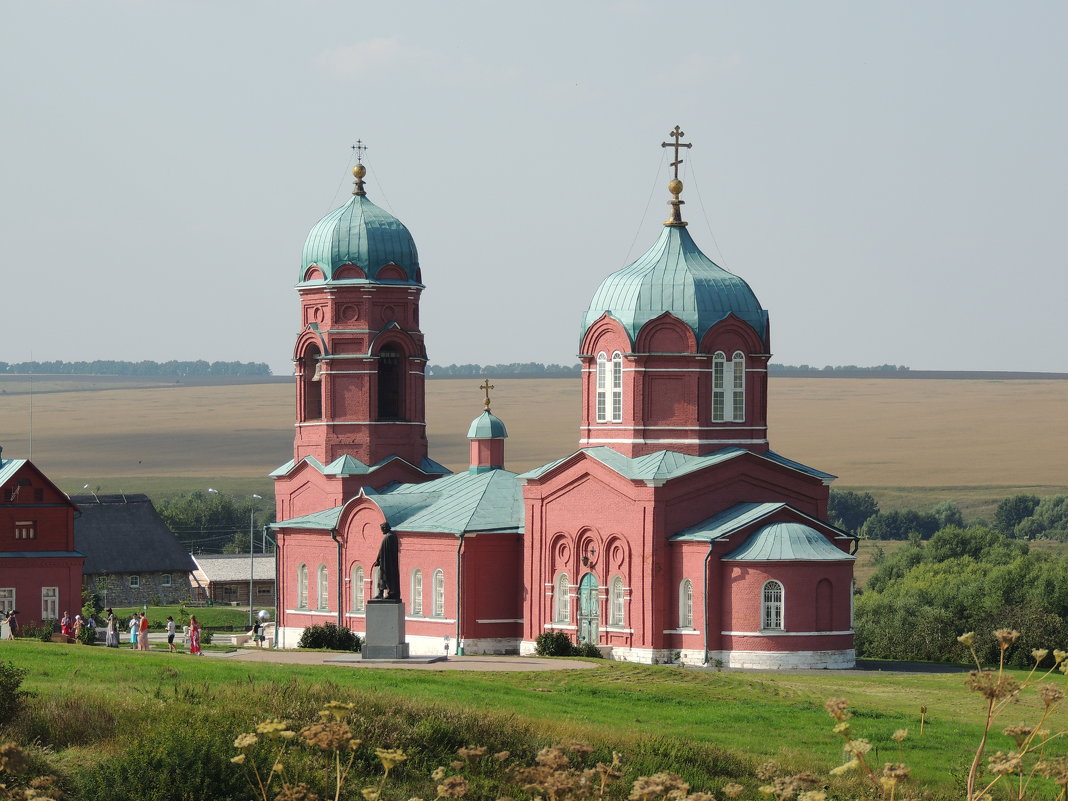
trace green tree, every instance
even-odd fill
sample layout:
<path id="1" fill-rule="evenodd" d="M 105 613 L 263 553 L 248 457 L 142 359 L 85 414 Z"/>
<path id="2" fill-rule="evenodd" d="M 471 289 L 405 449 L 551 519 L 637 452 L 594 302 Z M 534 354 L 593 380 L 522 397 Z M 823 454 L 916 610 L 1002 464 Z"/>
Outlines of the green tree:
<path id="1" fill-rule="evenodd" d="M 940 528 L 944 528 L 948 526 L 955 526 L 963 528 L 965 524 L 962 512 L 954 501 L 948 500 L 939 504 L 934 508 L 933 513 L 938 522 Z"/>
<path id="2" fill-rule="evenodd" d="M 829 508 L 829 517 L 831 523 L 845 530 L 852 532 L 857 532 L 867 520 L 879 511 L 878 504 L 875 498 L 868 492 L 860 493 L 846 490 L 842 491 L 832 489 L 830 493 Z"/>
<path id="3" fill-rule="evenodd" d="M 1036 507 L 1033 514 L 1019 523 L 1015 529 L 1016 536 L 1025 539 L 1046 539 L 1068 541 L 1068 494 L 1043 498 Z"/>
<path id="4" fill-rule="evenodd" d="M 1013 536 L 1018 525 L 1033 514 L 1040 501 L 1037 496 L 1023 493 L 1002 499 L 995 512 L 994 525 L 999 531 L 1007 536 Z"/>

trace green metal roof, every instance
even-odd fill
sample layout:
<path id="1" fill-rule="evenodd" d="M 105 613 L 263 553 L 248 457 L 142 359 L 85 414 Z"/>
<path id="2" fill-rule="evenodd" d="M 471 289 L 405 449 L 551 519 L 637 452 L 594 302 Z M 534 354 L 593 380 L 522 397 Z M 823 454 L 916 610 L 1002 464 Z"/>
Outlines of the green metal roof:
<path id="1" fill-rule="evenodd" d="M 855 557 L 832 545 L 825 536 L 811 527 L 795 522 L 779 522 L 764 526 L 749 536 L 741 546 L 722 557 L 722 561 L 855 561 Z"/>
<path id="2" fill-rule="evenodd" d="M 27 463 L 27 459 L 4 459 L 0 458 L 0 484 L 4 483 L 15 474 L 23 465 Z"/>
<path id="3" fill-rule="evenodd" d="M 607 277 L 595 293 L 583 322 L 583 333 L 606 312 L 623 325 L 633 343 L 644 324 L 667 311 L 693 328 L 698 343 L 712 326 L 732 313 L 753 327 L 766 345 L 768 340 L 768 314 L 745 281 L 715 264 L 702 253 L 684 226 L 666 226 L 654 246 L 631 264 Z"/>
<path id="4" fill-rule="evenodd" d="M 826 527 L 835 532 L 834 538 L 854 540 L 854 537 L 825 522 L 817 520 L 781 502 L 758 503 L 748 502 L 736 504 L 669 537 L 670 541 L 685 542 L 705 542 L 726 537 L 749 525 L 767 518 L 783 509 L 789 509 L 792 513 L 812 522 Z"/>
<path id="5" fill-rule="evenodd" d="M 322 270 L 326 281 L 333 281 L 335 270 L 343 264 L 352 264 L 362 268 L 367 279 L 343 279 L 364 282 L 378 282 L 377 272 L 387 264 L 395 264 L 405 271 L 408 283 L 420 283 L 418 274 L 419 264 L 415 243 L 407 228 L 393 216 L 375 205 L 363 195 L 353 195 L 350 201 L 321 219 L 311 230 L 304 245 L 299 283 L 303 282 L 307 269 L 314 264 Z M 385 283 L 405 283 L 394 279 Z"/>
<path id="6" fill-rule="evenodd" d="M 372 466 L 368 466 L 360 460 L 350 455 L 344 455 L 325 466 L 311 455 L 302 459 L 323 475 L 338 476 L 368 475 L 395 460 L 406 461 L 397 456 L 391 456 Z M 450 473 L 449 469 L 428 458 L 424 458 L 416 468 L 428 475 L 445 475 Z M 289 461 L 270 473 L 269 477 L 278 477 L 288 475 L 298 464 L 293 460 Z"/>
<path id="7" fill-rule="evenodd" d="M 364 494 L 381 508 L 386 519 L 394 529 L 403 531 L 437 533 L 522 532 L 524 524 L 520 485 L 515 474 L 502 469 L 477 474 L 463 473 L 453 474 L 431 482 L 416 484 L 393 484 L 379 491 L 365 489 Z M 271 524 L 273 528 L 297 528 L 329 531 L 336 528 L 343 506 Z"/>
<path id="8" fill-rule="evenodd" d="M 609 447 L 599 446 L 581 450 L 628 480 L 651 482 L 664 482 L 746 454 L 765 459 L 825 481 L 836 477 L 785 458 L 769 451 L 759 455 L 741 448 L 729 447 L 701 456 L 696 456 L 665 450 L 635 458 L 628 457 Z M 519 479 L 538 478 L 574 455 L 573 454 L 520 474 Z"/>
<path id="9" fill-rule="evenodd" d="M 508 437 L 507 431 L 503 422 L 489 411 L 486 410 L 472 422 L 467 434 L 467 438 L 479 440 L 484 439 L 502 439 Z"/>

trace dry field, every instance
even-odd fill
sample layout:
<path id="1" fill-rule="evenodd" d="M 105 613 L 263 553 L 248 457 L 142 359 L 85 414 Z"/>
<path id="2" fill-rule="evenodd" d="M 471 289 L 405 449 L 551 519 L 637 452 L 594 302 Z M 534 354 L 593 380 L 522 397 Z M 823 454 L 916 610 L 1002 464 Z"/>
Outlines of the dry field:
<path id="1" fill-rule="evenodd" d="M 1021 488 L 1043 494 L 1068 491 L 1068 381 L 992 381 L 893 379 L 772 378 L 769 411 L 772 448 L 786 456 L 839 475 L 838 486 L 873 490 L 886 508 L 926 499 L 956 498 L 964 509 L 988 509 L 990 502 Z M 228 482 L 227 491 L 240 492 L 270 487 L 265 475 L 290 458 L 293 395 L 290 383 L 255 383 L 219 386 L 100 380 L 37 379 L 32 400 L 33 460 L 68 491 L 80 491 L 85 482 L 104 491 L 159 492 L 166 488 L 189 489 L 211 482 Z M 579 390 L 577 380 L 496 380 L 492 408 L 508 425 L 507 462 L 511 469 L 521 471 L 574 451 L 577 442 Z M 439 380 L 427 382 L 428 433 L 432 457 L 455 470 L 467 465 L 466 427 L 481 410 L 479 380 Z M 7 457 L 29 455 L 30 396 L 9 380 L 0 383 L 0 442 Z"/>

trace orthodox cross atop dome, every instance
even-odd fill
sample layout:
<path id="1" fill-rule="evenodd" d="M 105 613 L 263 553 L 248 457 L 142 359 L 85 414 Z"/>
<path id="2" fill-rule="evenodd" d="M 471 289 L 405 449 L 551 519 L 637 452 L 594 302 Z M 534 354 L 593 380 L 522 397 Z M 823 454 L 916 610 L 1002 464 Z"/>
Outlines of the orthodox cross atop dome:
<path id="1" fill-rule="evenodd" d="M 356 157 L 357 163 L 352 171 L 355 179 L 354 184 L 353 195 L 366 196 L 363 179 L 366 174 L 366 168 L 362 163 L 362 154 L 367 148 L 359 138 L 352 147 L 352 149 Z"/>
<path id="2" fill-rule="evenodd" d="M 669 164 L 674 170 L 673 177 L 667 186 L 673 197 L 667 204 L 672 207 L 671 218 L 663 224 L 666 226 L 684 227 L 688 224 L 681 217 L 681 206 L 686 202 L 680 200 L 679 196 L 683 189 L 683 184 L 678 177 L 678 168 L 683 162 L 679 154 L 680 148 L 691 148 L 693 143 L 681 143 L 680 140 L 685 134 L 677 124 L 673 131 L 668 135 L 676 140 L 672 143 L 666 142 L 661 143 L 662 148 L 669 147 L 674 148 L 674 160 Z"/>
<path id="3" fill-rule="evenodd" d="M 489 412 L 491 403 L 489 392 L 490 390 L 495 389 L 495 386 L 489 383 L 489 379 L 487 377 L 479 388 L 485 392 L 485 398 L 483 402 L 485 411 Z"/>

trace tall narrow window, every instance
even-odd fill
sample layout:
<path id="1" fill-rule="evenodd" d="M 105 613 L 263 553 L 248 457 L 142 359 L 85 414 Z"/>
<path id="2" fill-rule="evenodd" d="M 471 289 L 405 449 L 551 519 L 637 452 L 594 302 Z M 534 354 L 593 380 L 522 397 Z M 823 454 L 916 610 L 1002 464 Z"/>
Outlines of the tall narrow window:
<path id="1" fill-rule="evenodd" d="M 42 620 L 54 620 L 58 618 L 58 598 L 59 594 L 58 587 L 42 587 L 41 591 L 42 601 Z"/>
<path id="2" fill-rule="evenodd" d="M 445 611 L 445 579 L 443 570 L 439 568 L 434 571 L 433 576 L 433 616 L 439 618 L 444 617 Z"/>
<path id="3" fill-rule="evenodd" d="M 560 623 L 569 623 L 571 618 L 570 614 L 569 581 L 567 574 L 560 574 L 557 579 L 554 596 L 555 606 L 554 621 Z"/>
<path id="4" fill-rule="evenodd" d="M 317 608 L 321 610 L 325 610 L 329 608 L 328 588 L 328 572 L 325 565 L 321 564 L 318 569 L 317 574 Z"/>
<path id="5" fill-rule="evenodd" d="M 357 613 L 363 613 L 366 608 L 365 604 L 364 573 L 363 569 L 361 565 L 355 565 L 352 570 L 351 582 L 352 604 L 353 611 Z"/>
<path id="6" fill-rule="evenodd" d="M 417 569 L 412 572 L 411 579 L 411 587 L 412 605 L 411 612 L 412 616 L 423 616 L 423 596 L 422 575 L 421 570 Z"/>
<path id="7" fill-rule="evenodd" d="M 763 591 L 762 614 L 762 629 L 783 629 L 783 587 L 778 581 L 769 581 L 764 584 Z"/>
<path id="8" fill-rule="evenodd" d="M 725 354 L 720 351 L 713 355 L 712 403 L 712 422 L 743 422 L 745 417 L 745 358 L 743 352 L 737 351 L 733 355 L 728 366 Z"/>
<path id="9" fill-rule="evenodd" d="M 734 352 L 732 360 L 732 421 L 741 422 L 745 420 L 745 364 L 744 355 L 740 352 Z"/>
<path id="10" fill-rule="evenodd" d="M 596 422 L 602 423 L 607 421 L 607 355 L 602 352 L 597 355 L 596 382 Z"/>
<path id="11" fill-rule="evenodd" d="M 693 629 L 693 596 L 692 583 L 690 579 L 685 579 L 680 583 L 679 596 L 679 629 Z"/>
<path id="12" fill-rule="evenodd" d="M 297 609 L 308 609 L 308 570 L 306 565 L 302 563 L 298 565 L 297 572 Z"/>
<path id="13" fill-rule="evenodd" d="M 301 364 L 303 399 L 303 420 L 307 421 L 318 420 L 322 418 L 322 387 L 320 369 L 320 350 L 313 345 L 306 349 L 301 360 Z"/>
<path id="14" fill-rule="evenodd" d="M 378 421 L 384 421 L 403 420 L 403 399 L 404 371 L 405 361 L 402 354 L 395 348 L 387 346 L 378 354 Z"/>
<path id="15" fill-rule="evenodd" d="M 624 625 L 624 585 L 623 580 L 620 576 L 616 576 L 612 581 L 610 588 L 610 626 L 621 627 Z"/>
<path id="16" fill-rule="evenodd" d="M 613 354 L 612 361 L 612 385 L 611 389 L 612 405 L 612 422 L 621 422 L 623 418 L 622 364 L 622 354 L 618 351 Z"/>

